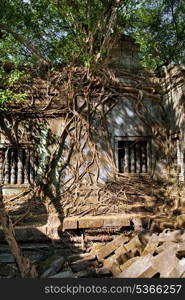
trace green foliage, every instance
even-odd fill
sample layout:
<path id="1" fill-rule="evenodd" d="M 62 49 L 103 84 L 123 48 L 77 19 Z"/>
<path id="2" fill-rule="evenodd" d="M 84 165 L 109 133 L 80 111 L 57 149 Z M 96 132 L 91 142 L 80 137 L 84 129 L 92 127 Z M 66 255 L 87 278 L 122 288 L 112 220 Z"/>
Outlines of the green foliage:
<path id="1" fill-rule="evenodd" d="M 24 64 L 38 66 L 44 63 L 55 66 L 61 63 L 74 65 L 78 64 L 89 67 L 94 66 L 97 61 L 103 61 L 107 55 L 116 37 L 123 33 L 131 34 L 141 46 L 140 56 L 144 66 L 154 69 L 162 65 L 171 62 L 184 63 L 185 51 L 185 37 L 184 33 L 185 27 L 185 5 L 184 0 L 143 0 L 139 1 L 131 0 L 41 0 L 1 0 L 0 5 L 0 60 L 4 62 L 10 61 L 19 65 Z M 115 6 L 117 8 L 116 13 L 116 19 L 113 18 Z"/>
<path id="2" fill-rule="evenodd" d="M 14 93 L 11 89 L 12 86 L 22 78 L 25 74 L 25 72 L 15 69 L 11 71 L 8 73 L 5 71 L 3 67 L 1 67 L 0 70 L 0 81 L 4 82 L 3 83 L 4 89 L 0 89 L 0 110 L 6 110 L 8 109 L 8 105 L 11 103 L 19 101 L 20 102 L 25 100 L 26 96 L 26 94 L 22 93 Z"/>
<path id="3" fill-rule="evenodd" d="M 13 102 L 18 101 L 24 101 L 26 96 L 26 94 L 16 94 L 10 90 L 8 89 L 4 90 L 0 89 L 0 110 L 3 111 L 4 111 L 8 109 L 8 105 Z"/>
<path id="4" fill-rule="evenodd" d="M 155 1 L 147 0 L 143 0 L 141 5 L 135 8 L 135 13 L 131 16 L 133 27 L 130 31 L 132 35 L 136 38 L 136 41 L 140 44 L 141 48 L 141 56 L 144 66 L 154 69 L 162 65 L 166 65 L 172 62 L 184 64 L 185 62 L 185 37 L 184 33 L 185 27 L 185 2 L 181 0 L 160 0 Z"/>
<path id="5" fill-rule="evenodd" d="M 4 39 L 0 42 L 0 58 L 4 61 L 11 61 L 15 63 L 34 64 L 45 61 L 54 64 L 60 63 L 75 64 L 89 65 L 99 53 L 106 54 L 107 44 L 102 50 L 102 45 L 104 40 L 107 35 L 117 35 L 118 31 L 123 30 L 123 26 L 118 26 L 118 22 L 112 22 L 112 13 L 117 6 L 116 17 L 121 24 L 126 16 L 123 12 L 130 0 L 83 0 L 32 0 L 28 1 L 22 0 L 3 0 L 0 4 L 0 9 L 2 8 L 3 13 L 0 12 L 1 21 L 0 22 L 0 29 Z"/>
<path id="6" fill-rule="evenodd" d="M 25 74 L 25 72 L 23 71 L 17 70 L 19 69 L 15 69 L 11 71 L 8 78 L 8 86 L 12 86 L 14 83 L 19 81 Z"/>

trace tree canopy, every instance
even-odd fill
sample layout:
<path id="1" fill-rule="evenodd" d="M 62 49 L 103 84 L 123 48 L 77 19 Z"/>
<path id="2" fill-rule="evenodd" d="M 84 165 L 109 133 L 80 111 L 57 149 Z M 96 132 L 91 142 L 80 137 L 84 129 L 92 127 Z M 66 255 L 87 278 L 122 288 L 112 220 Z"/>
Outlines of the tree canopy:
<path id="1" fill-rule="evenodd" d="M 185 39 L 184 35 L 185 23 L 185 5 L 183 0 L 159 0 L 155 1 L 147 0 L 136 1 L 132 0 L 36 0 L 2 0 L 0 4 L 0 58 L 1 62 L 12 62 L 16 64 L 43 64 L 56 65 L 61 63 L 74 64 L 79 64 L 88 66 L 93 65 L 107 55 L 113 44 L 121 33 L 128 33 L 134 37 L 141 47 L 141 56 L 144 65 L 151 68 L 156 68 L 171 61 L 180 63 L 184 63 L 184 53 Z"/>
<path id="2" fill-rule="evenodd" d="M 185 37 L 184 33 L 185 29 L 185 2 L 182 0 L 158 0 L 154 1 L 150 0 L 143 0 L 145 1 L 140 1 L 141 3 L 139 7 L 135 7 L 134 12 L 131 16 L 131 24 L 130 33 L 135 37 L 137 42 L 140 44 L 141 48 L 140 50 L 143 63 L 146 67 L 149 67 L 154 69 L 159 67 L 163 65 L 167 65 L 172 62 L 173 63 L 184 64 L 185 62 L 184 58 L 185 50 Z"/>
<path id="3" fill-rule="evenodd" d="M 112 38 L 116 36 L 119 28 L 117 20 L 118 15 L 123 15 L 128 1 L 115 0 L 115 1 L 110 0 L 106 1 L 102 0 L 85 1 L 75 0 L 19 0 L 13 1 L 9 0 L 1 1 L 1 20 L 0 24 L 1 36 L 1 41 L 0 45 L 1 49 L 1 60 L 12 61 L 16 63 L 25 62 L 34 63 L 39 61 L 46 64 L 67 63 L 73 63 L 90 64 L 96 56 L 96 61 L 102 52 L 107 51 Z"/>

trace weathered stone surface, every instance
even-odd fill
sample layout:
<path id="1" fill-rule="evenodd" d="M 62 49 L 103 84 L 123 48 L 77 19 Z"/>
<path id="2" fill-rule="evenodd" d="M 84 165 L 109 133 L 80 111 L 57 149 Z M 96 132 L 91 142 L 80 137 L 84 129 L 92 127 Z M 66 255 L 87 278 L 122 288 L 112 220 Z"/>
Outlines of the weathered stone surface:
<path id="1" fill-rule="evenodd" d="M 70 217 L 66 218 L 63 220 L 62 229 L 64 230 L 68 229 L 87 228 L 92 228 L 111 227 L 125 227 L 130 225 L 130 221 L 128 217 L 128 216 L 117 215 L 115 216 L 91 216 L 76 218 L 78 217 Z"/>
<path id="2" fill-rule="evenodd" d="M 59 272 L 63 266 L 65 262 L 65 261 L 64 257 L 60 257 L 58 258 L 52 262 L 50 266 L 52 267 L 50 268 L 52 268 L 57 272 Z"/>
<path id="3" fill-rule="evenodd" d="M 158 253 L 160 253 L 166 250 L 167 249 L 174 247 L 176 248 L 177 246 L 177 244 L 173 242 L 169 241 L 166 241 L 168 242 L 164 242 L 161 246 L 159 246 L 156 248 L 155 246 L 154 250 Z"/>
<path id="4" fill-rule="evenodd" d="M 113 275 L 116 275 L 120 273 L 121 271 L 120 266 L 117 260 L 117 255 L 112 255 L 112 256 L 104 260 L 103 264 L 103 268 L 106 270 L 110 270 Z"/>
<path id="5" fill-rule="evenodd" d="M 68 217 L 70 218 L 65 218 L 62 225 L 62 230 L 71 229 L 76 229 L 78 226 L 78 224 L 77 220 L 79 220 L 75 217 Z"/>
<path id="6" fill-rule="evenodd" d="M 1 254 L 0 255 L 0 263 L 14 263 L 15 262 L 15 258 L 11 255 L 13 254 L 7 253 L 3 253 Z"/>
<path id="7" fill-rule="evenodd" d="M 95 253 L 83 253 L 76 255 L 77 254 L 69 256 L 68 259 L 69 262 L 75 262 L 79 260 L 91 260 L 89 261 L 96 259 L 96 257 Z"/>
<path id="8" fill-rule="evenodd" d="M 103 219 L 99 217 L 88 217 L 84 218 L 79 218 L 78 225 L 79 228 L 99 228 L 103 226 Z"/>
<path id="9" fill-rule="evenodd" d="M 26 228 L 17 226 L 16 228 L 15 226 L 15 232 L 16 240 L 19 242 L 27 242 L 32 241 L 30 242 L 39 241 L 43 241 L 45 242 L 49 240 L 49 238 L 47 235 L 47 230 L 46 226 L 39 227 L 27 226 Z M 0 227 L 0 240 L 4 242 L 5 240 L 4 234 Z"/>
<path id="10" fill-rule="evenodd" d="M 123 271 L 127 269 L 133 262 L 137 261 L 138 257 L 135 257 L 131 258 L 125 262 L 125 263 L 120 265 L 121 272 L 122 271 Z"/>
<path id="11" fill-rule="evenodd" d="M 180 260 L 179 260 L 177 264 L 171 272 L 170 272 L 168 277 L 171 278 L 182 278 L 183 276 L 184 273 L 185 275 L 185 258 L 184 258 Z"/>
<path id="12" fill-rule="evenodd" d="M 19 277 L 20 275 L 17 268 L 14 264 L 0 264 L 0 277 L 8 278 L 12 278 Z"/>
<path id="13" fill-rule="evenodd" d="M 143 229 L 142 223 L 142 219 L 140 218 L 133 218 L 132 221 L 134 225 L 134 230 L 139 232 L 140 231 Z"/>
<path id="14" fill-rule="evenodd" d="M 51 278 L 75 278 L 74 274 L 70 271 L 63 271 L 65 272 L 61 272 L 55 275 L 48 277 Z"/>
<path id="15" fill-rule="evenodd" d="M 115 277 L 124 278 L 130 277 L 131 278 L 151 278 L 156 274 L 160 274 L 160 278 L 179 278 L 184 276 L 185 272 L 185 259 L 183 258 L 180 260 L 176 257 L 184 257 L 185 246 L 185 242 L 174 242 L 176 241 L 182 241 L 182 237 L 180 240 L 179 237 L 178 232 L 171 234 L 166 235 L 164 231 L 161 235 L 153 234 L 150 238 L 148 243 L 144 250 L 141 254 L 141 256 L 137 256 L 127 261 L 123 264 L 118 267 L 123 271 L 117 275 L 115 273 Z M 128 243 L 121 247 L 117 253 L 120 254 L 122 249 L 124 253 L 126 248 L 133 252 L 131 245 L 138 245 L 137 236 Z M 158 245 L 161 238 L 160 247 Z M 116 260 L 118 263 L 118 256 Z M 154 251 L 156 255 L 154 257 Z"/>
<path id="16" fill-rule="evenodd" d="M 73 272 L 78 272 L 84 270 L 90 266 L 91 264 L 89 261 L 85 260 L 80 260 L 71 264 L 71 268 Z"/>
<path id="17" fill-rule="evenodd" d="M 159 243 L 159 240 L 157 235 L 155 234 L 154 234 L 150 237 L 149 241 L 144 249 L 142 253 L 142 255 L 145 255 L 149 253 L 152 254 L 154 253 Z"/>
<path id="18" fill-rule="evenodd" d="M 56 271 L 52 268 L 50 268 L 46 270 L 40 277 L 41 278 L 48 278 L 48 277 L 56 274 Z"/>
<path id="19" fill-rule="evenodd" d="M 83 270 L 75 274 L 76 277 L 79 278 L 86 278 L 91 277 L 95 275 L 96 275 L 96 270 L 94 268 L 90 267 L 90 268 L 85 269 L 87 270 Z"/>
<path id="20" fill-rule="evenodd" d="M 106 275 L 111 274 L 111 271 L 110 270 L 105 268 L 106 267 L 101 267 L 103 268 L 99 268 L 96 270 L 96 274 L 99 275 Z"/>
<path id="21" fill-rule="evenodd" d="M 121 235 L 117 237 L 112 241 L 108 243 L 104 246 L 101 247 L 97 252 L 97 256 L 98 260 L 102 260 L 103 259 L 113 252 L 114 251 L 124 243 L 128 240 L 128 238 L 122 235 Z"/>
<path id="22" fill-rule="evenodd" d="M 38 269 L 40 273 L 43 278 L 47 277 L 51 275 L 53 275 L 61 270 L 64 265 L 65 261 L 64 257 L 59 257 L 58 255 L 55 255 L 48 257 L 46 260 L 42 261 L 38 264 Z"/>
<path id="23" fill-rule="evenodd" d="M 122 245 L 116 249 L 115 252 L 115 253 L 117 256 L 125 254 L 127 251 L 128 253 L 128 251 L 124 245 Z"/>
<path id="24" fill-rule="evenodd" d="M 177 216 L 176 220 L 176 224 L 174 225 L 178 228 L 181 228 L 185 226 L 185 214 L 180 214 L 182 215 Z"/>
<path id="25" fill-rule="evenodd" d="M 163 232 L 159 234 L 158 238 L 159 242 L 168 242 L 166 241 L 175 242 L 180 242 L 185 241 L 183 236 L 181 230 L 170 231 L 168 230 L 164 230 Z"/>
<path id="26" fill-rule="evenodd" d="M 152 263 L 152 256 L 153 255 L 149 254 L 148 255 L 140 257 L 134 262 L 126 269 L 115 277 L 120 278 L 148 278 L 153 276 L 154 274 L 155 276 L 156 270 L 153 268 Z"/>
<path id="27" fill-rule="evenodd" d="M 136 236 L 129 241 L 129 242 L 124 245 L 127 251 L 134 250 L 136 248 L 138 248 L 142 246 L 142 245 L 137 235 Z"/>
<path id="28" fill-rule="evenodd" d="M 156 272 L 160 273 L 160 277 L 163 278 L 169 278 L 172 273 L 172 272 L 176 267 L 179 261 L 176 256 L 176 251 L 175 247 L 170 247 L 172 248 L 167 249 L 156 256 L 153 257 L 152 264 L 153 268 L 157 271 Z"/>
<path id="29" fill-rule="evenodd" d="M 105 227 L 125 227 L 130 225 L 130 220 L 127 218 L 116 216 L 109 217 L 111 216 L 107 217 L 109 218 L 104 218 L 103 225 Z"/>

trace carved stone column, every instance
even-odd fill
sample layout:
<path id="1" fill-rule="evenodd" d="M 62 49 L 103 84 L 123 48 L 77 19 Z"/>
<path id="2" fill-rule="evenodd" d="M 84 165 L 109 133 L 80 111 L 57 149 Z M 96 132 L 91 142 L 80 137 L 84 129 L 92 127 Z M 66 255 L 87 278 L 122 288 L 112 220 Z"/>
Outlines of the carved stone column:
<path id="1" fill-rule="evenodd" d="M 29 154 L 30 160 L 30 183 L 33 184 L 35 180 L 35 153 L 33 149 L 31 149 L 29 150 L 30 156 Z"/>
<path id="2" fill-rule="evenodd" d="M 144 172 L 143 171 L 143 153 L 142 142 L 140 142 L 138 143 L 139 147 L 139 151 L 140 163 L 140 173 Z"/>
<path id="3" fill-rule="evenodd" d="M 177 163 L 179 171 L 179 179 L 182 183 L 184 180 L 184 155 L 183 153 L 181 144 L 179 138 L 177 141 Z"/>
<path id="4" fill-rule="evenodd" d="M 129 146 L 128 142 L 125 142 L 125 149 L 124 164 L 124 172 L 128 173 L 129 171 Z"/>
<path id="5" fill-rule="evenodd" d="M 3 184 L 4 178 L 3 179 L 4 175 L 3 177 L 4 173 L 3 175 L 4 171 L 4 150 L 2 149 L 0 149 L 0 184 Z"/>
<path id="6" fill-rule="evenodd" d="M 22 184 L 23 182 L 23 149 L 19 149 L 18 152 L 18 163 L 17 168 L 18 166 L 17 175 L 17 182 L 18 184 Z"/>
<path id="7" fill-rule="evenodd" d="M 16 162 L 15 149 L 11 149 L 10 156 L 11 154 L 11 158 L 10 162 L 11 160 L 10 169 L 11 169 L 10 174 L 10 182 L 11 184 L 15 184 L 16 182 Z"/>
<path id="8" fill-rule="evenodd" d="M 29 150 L 27 149 L 25 149 L 25 157 L 24 172 L 24 183 L 27 184 L 29 183 Z"/>
<path id="9" fill-rule="evenodd" d="M 5 160 L 4 165 L 5 163 L 4 170 L 4 184 L 9 184 L 9 174 L 10 176 L 9 171 L 9 153 L 10 149 L 7 149 L 5 153 Z"/>
<path id="10" fill-rule="evenodd" d="M 140 143 L 138 142 L 137 141 L 135 146 L 136 152 L 136 173 L 140 173 L 141 164 L 140 149 Z"/>
<path id="11" fill-rule="evenodd" d="M 130 146 L 130 171 L 131 173 L 135 173 L 135 164 L 134 149 L 134 142 L 132 142 L 132 144 Z"/>

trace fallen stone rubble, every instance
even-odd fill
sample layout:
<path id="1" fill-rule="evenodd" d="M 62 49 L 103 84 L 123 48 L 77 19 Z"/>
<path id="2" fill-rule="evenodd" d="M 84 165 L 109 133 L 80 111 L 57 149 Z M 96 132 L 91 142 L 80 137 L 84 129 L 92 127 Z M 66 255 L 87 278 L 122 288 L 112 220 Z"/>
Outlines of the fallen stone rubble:
<path id="1" fill-rule="evenodd" d="M 64 259 L 63 257 L 56 258 L 52 259 L 46 269 L 39 277 L 44 278 L 48 277 L 53 278 L 67 278 L 71 277 L 75 278 L 84 277 L 103 277 L 126 278 L 150 278 L 154 277 L 167 278 L 185 278 L 185 231 L 179 230 L 165 230 L 160 234 L 143 231 L 131 237 L 120 234 L 111 241 L 103 244 L 97 243 L 94 244 L 90 253 L 84 253 L 76 255 L 72 255 Z"/>
<path id="2" fill-rule="evenodd" d="M 26 254 L 30 252 L 36 265 L 40 278 L 92 278 L 96 277 L 101 278 L 109 277 L 116 278 L 150 278 L 154 277 L 167 278 L 185 278 L 185 230 L 176 230 L 166 229 L 159 233 L 155 233 L 151 231 L 143 230 L 136 233 L 136 231 L 129 234 L 119 232 L 117 235 L 112 236 L 112 240 L 104 240 L 101 242 L 92 242 L 92 246 L 89 251 L 84 250 L 84 253 L 65 252 L 61 249 L 58 253 L 51 254 L 49 246 L 42 244 L 29 245 L 25 246 Z M 6 255 L 2 253 L 0 268 L 0 278 L 14 278 L 20 276 L 12 256 L 7 253 Z M 42 253 L 48 254 L 43 259 Z M 39 255 L 35 252 L 39 250 Z"/>

